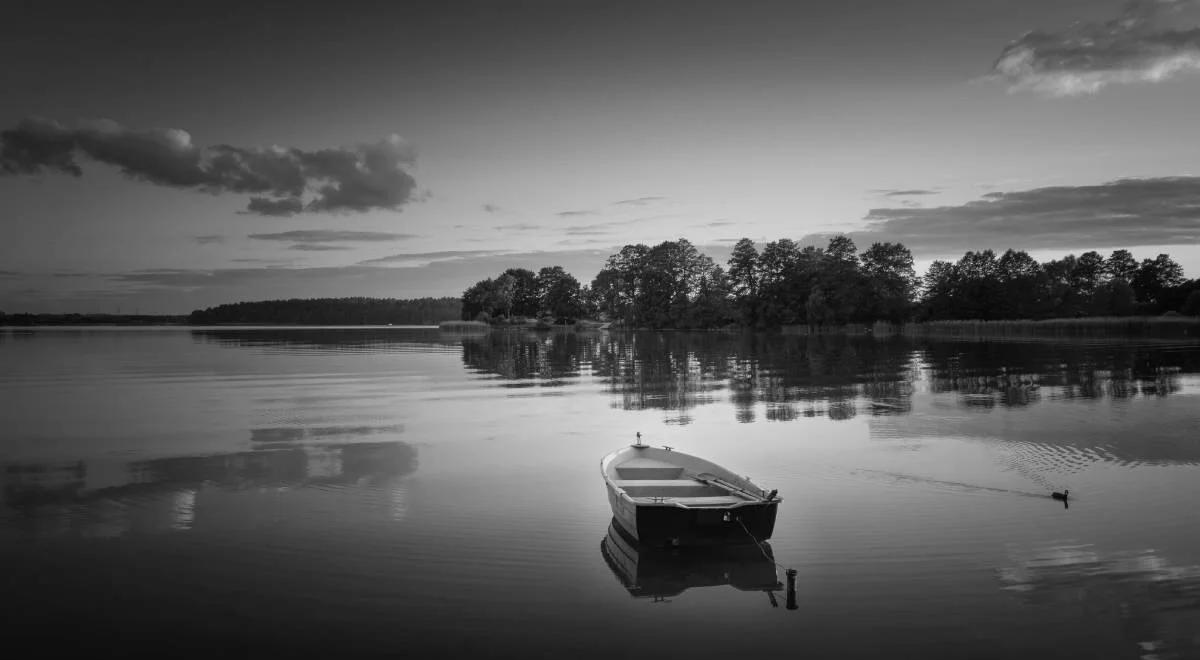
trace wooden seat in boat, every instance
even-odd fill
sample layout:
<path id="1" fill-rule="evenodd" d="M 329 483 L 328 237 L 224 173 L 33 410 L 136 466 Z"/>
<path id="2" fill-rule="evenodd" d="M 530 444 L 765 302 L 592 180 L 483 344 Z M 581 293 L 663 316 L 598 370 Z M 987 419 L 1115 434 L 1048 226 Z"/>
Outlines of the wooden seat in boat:
<path id="1" fill-rule="evenodd" d="M 685 468 L 667 462 L 653 459 L 639 457 L 627 461 L 614 469 L 621 480 L 668 480 L 681 478 Z"/>

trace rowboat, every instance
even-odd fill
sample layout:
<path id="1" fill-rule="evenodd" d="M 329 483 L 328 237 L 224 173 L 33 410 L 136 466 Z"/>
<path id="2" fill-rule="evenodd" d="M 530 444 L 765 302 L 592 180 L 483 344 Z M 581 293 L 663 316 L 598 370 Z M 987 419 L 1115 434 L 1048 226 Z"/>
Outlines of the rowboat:
<path id="1" fill-rule="evenodd" d="M 626 534 L 614 519 L 610 524 L 607 535 L 601 543 L 601 553 L 607 565 L 630 595 L 636 598 L 664 599 L 678 596 L 688 589 L 723 586 L 727 585 L 741 591 L 763 591 L 769 593 L 784 589 L 778 578 L 771 547 L 767 542 L 760 545 L 746 544 L 679 549 L 647 548 Z"/>
<path id="2" fill-rule="evenodd" d="M 642 444 L 639 433 L 638 442 L 613 452 L 602 459 L 601 468 L 614 518 L 624 532 L 641 544 L 652 546 L 672 546 L 714 545 L 759 542 L 769 539 L 773 532 L 778 505 L 782 500 L 775 491 L 767 492 L 743 477 L 710 461 L 665 447 L 659 448 Z"/>

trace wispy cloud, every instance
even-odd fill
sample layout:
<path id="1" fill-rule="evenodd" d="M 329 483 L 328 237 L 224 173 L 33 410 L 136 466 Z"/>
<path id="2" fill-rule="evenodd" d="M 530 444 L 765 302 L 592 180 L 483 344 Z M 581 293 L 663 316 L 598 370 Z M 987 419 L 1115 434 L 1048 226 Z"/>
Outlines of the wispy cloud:
<path id="1" fill-rule="evenodd" d="M 209 192 L 255 194 L 248 203 L 247 212 L 264 215 L 287 216 L 302 212 L 360 212 L 372 210 L 398 210 L 417 197 L 415 181 L 406 170 L 416 163 L 414 150 L 398 136 L 391 135 L 375 143 L 310 151 L 287 147 L 249 148 L 226 145 L 197 146 L 188 132 L 180 129 L 133 129 L 107 119 L 86 121 L 71 128 L 51 119 L 29 118 L 0 133 L 0 175 L 32 175 L 51 170 L 82 177 L 81 157 L 116 167 L 129 178 L 149 183 Z"/>
<path id="2" fill-rule="evenodd" d="M 866 217 L 868 228 L 849 234 L 861 247 L 874 241 L 899 241 L 918 253 L 947 254 L 969 249 L 1016 247 L 1027 249 L 1104 247 L 1120 248 L 1150 245 L 1193 245 L 1200 242 L 1200 177 L 1168 177 L 1160 178 L 1126 178 L 1096 185 L 1045 187 L 1013 192 L 992 192 L 966 204 L 925 208 L 873 208 Z"/>
<path id="3" fill-rule="evenodd" d="M 299 243 L 290 246 L 286 249 L 297 251 L 332 251 L 351 250 L 351 247 L 338 245 L 332 245 L 317 243 Z"/>
<path id="4" fill-rule="evenodd" d="M 194 241 L 200 245 L 204 245 L 223 244 L 225 241 L 225 237 L 220 235 L 203 235 L 201 236 L 195 236 Z"/>
<path id="5" fill-rule="evenodd" d="M 928 189 L 879 189 L 871 191 L 885 197 L 895 197 L 916 196 L 935 195 L 940 191 Z"/>
<path id="6" fill-rule="evenodd" d="M 612 203 L 615 205 L 627 205 L 642 206 L 666 199 L 664 196 L 645 196 L 637 198 L 621 200 Z"/>
<path id="7" fill-rule="evenodd" d="M 502 254 L 506 251 L 486 250 L 457 250 L 455 251 L 441 251 L 414 253 L 402 253 L 358 262 L 359 265 L 406 264 L 422 265 L 437 261 L 455 260 L 468 257 L 489 256 Z"/>
<path id="8" fill-rule="evenodd" d="M 481 206 L 482 210 L 488 213 L 496 213 L 502 210 L 499 206 L 490 203 L 486 203 Z"/>
<path id="9" fill-rule="evenodd" d="M 570 210 L 566 211 L 562 211 L 554 214 L 559 217 L 572 217 L 594 215 L 597 211 L 587 210 Z"/>
<path id="10" fill-rule="evenodd" d="M 1011 91 L 1030 91 L 1050 96 L 1069 96 L 1094 93 L 1111 84 L 1163 81 L 1183 72 L 1200 70 L 1200 26 L 1178 29 L 1164 25 L 1186 8 L 1195 7 L 1198 0 L 1134 0 L 1125 5 L 1121 16 L 1100 23 L 1090 22 L 1078 23 L 1056 32 L 1032 31 L 1007 45 L 994 64 L 993 73 L 1008 83 Z"/>
<path id="11" fill-rule="evenodd" d="M 382 242 L 397 241 L 415 238 L 413 234 L 340 230 L 294 230 L 285 232 L 271 233 L 249 234 L 248 238 L 259 240 L 282 241 L 300 243 L 360 242 Z"/>
<path id="12" fill-rule="evenodd" d="M 541 225 L 522 223 L 517 224 L 501 225 L 495 227 L 495 229 L 502 231 L 516 231 L 520 232 L 525 231 L 533 231 L 542 229 Z"/>

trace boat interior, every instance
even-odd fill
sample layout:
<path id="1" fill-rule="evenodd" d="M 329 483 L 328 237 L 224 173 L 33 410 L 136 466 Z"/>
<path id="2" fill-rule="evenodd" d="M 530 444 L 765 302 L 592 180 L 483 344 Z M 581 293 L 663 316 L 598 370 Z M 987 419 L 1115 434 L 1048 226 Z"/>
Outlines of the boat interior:
<path id="1" fill-rule="evenodd" d="M 636 501 L 653 502 L 684 499 L 687 506 L 715 506 L 730 505 L 750 501 L 760 501 L 764 498 L 755 491 L 745 491 L 743 486 L 708 472 L 694 473 L 681 466 L 662 460 L 643 456 L 632 458 L 613 468 L 613 484 Z"/>

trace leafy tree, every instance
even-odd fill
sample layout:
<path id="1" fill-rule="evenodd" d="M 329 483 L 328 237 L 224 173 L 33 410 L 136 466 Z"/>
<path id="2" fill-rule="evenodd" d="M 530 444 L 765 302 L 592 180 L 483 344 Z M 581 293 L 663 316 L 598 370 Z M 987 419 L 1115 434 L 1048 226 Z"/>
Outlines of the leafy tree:
<path id="1" fill-rule="evenodd" d="M 1096 287 L 1104 281 L 1105 267 L 1105 260 L 1100 254 L 1094 251 L 1082 253 L 1075 262 L 1070 275 L 1072 290 L 1084 297 L 1090 296 L 1095 291 Z"/>
<path id="2" fill-rule="evenodd" d="M 1185 301 L 1180 310 L 1181 313 L 1187 315 L 1200 316 L 1200 288 L 1197 288 L 1189 293 Z"/>
<path id="3" fill-rule="evenodd" d="M 598 302 L 600 313 L 615 321 L 621 321 L 628 325 L 635 324 L 635 304 L 641 293 L 645 264 L 650 248 L 642 244 L 624 245 L 621 251 L 609 257 L 604 267 L 597 275 L 591 285 L 593 295 Z"/>
<path id="4" fill-rule="evenodd" d="M 536 274 L 530 270 L 521 268 L 511 268 L 504 271 L 503 275 L 511 277 L 513 281 L 513 288 L 511 313 L 518 316 L 532 317 L 537 315 L 540 310 L 541 303 Z"/>
<path id="5" fill-rule="evenodd" d="M 1095 316 L 1130 316 L 1136 311 L 1136 298 L 1133 289 L 1124 279 L 1116 278 L 1097 287 L 1091 296 L 1090 313 Z"/>
<path id="6" fill-rule="evenodd" d="M 752 298 L 757 295 L 759 279 L 759 255 L 754 243 L 750 238 L 742 238 L 735 245 L 728 263 L 729 268 L 728 275 L 734 294 L 744 298 Z"/>
<path id="7" fill-rule="evenodd" d="M 1111 279 L 1120 279 L 1126 282 L 1132 282 L 1134 276 L 1138 270 L 1138 263 L 1128 250 L 1119 249 L 1113 251 L 1110 256 L 1105 262 L 1104 266 L 1105 274 Z"/>
<path id="8" fill-rule="evenodd" d="M 1154 259 L 1145 259 L 1140 265 L 1131 282 L 1133 288 L 1139 302 L 1147 307 L 1147 311 L 1160 312 L 1165 310 L 1161 309 L 1164 295 L 1168 289 L 1178 286 L 1185 281 L 1182 267 L 1166 254 L 1160 254 Z"/>
<path id="9" fill-rule="evenodd" d="M 537 276 L 537 285 L 542 309 L 554 317 L 557 322 L 565 322 L 578 317 L 581 309 L 581 291 L 579 282 L 560 266 L 542 267 Z"/>
<path id="10" fill-rule="evenodd" d="M 728 263 L 729 269 L 728 275 L 733 294 L 737 301 L 738 310 L 743 323 L 750 326 L 756 325 L 758 318 L 757 310 L 759 303 L 759 254 L 753 241 L 747 238 L 742 238 L 735 245 Z"/>
<path id="11" fill-rule="evenodd" d="M 904 321 L 909 314 L 916 285 L 916 279 L 911 251 L 900 243 L 875 243 L 864 251 L 859 260 L 866 288 L 865 297 L 867 318 L 880 319 L 898 323 Z"/>
<path id="12" fill-rule="evenodd" d="M 1009 249 L 997 261 L 997 275 L 1000 285 L 1001 297 L 996 301 L 998 318 L 1032 318 L 1038 315 L 1040 301 L 1037 292 L 1040 286 L 1043 272 L 1040 264 L 1026 252 Z"/>
<path id="13" fill-rule="evenodd" d="M 687 323 L 688 327 L 705 328 L 723 327 L 736 320 L 737 313 L 733 304 L 733 288 L 728 277 L 722 268 L 716 266 L 701 279 L 692 312 Z"/>

